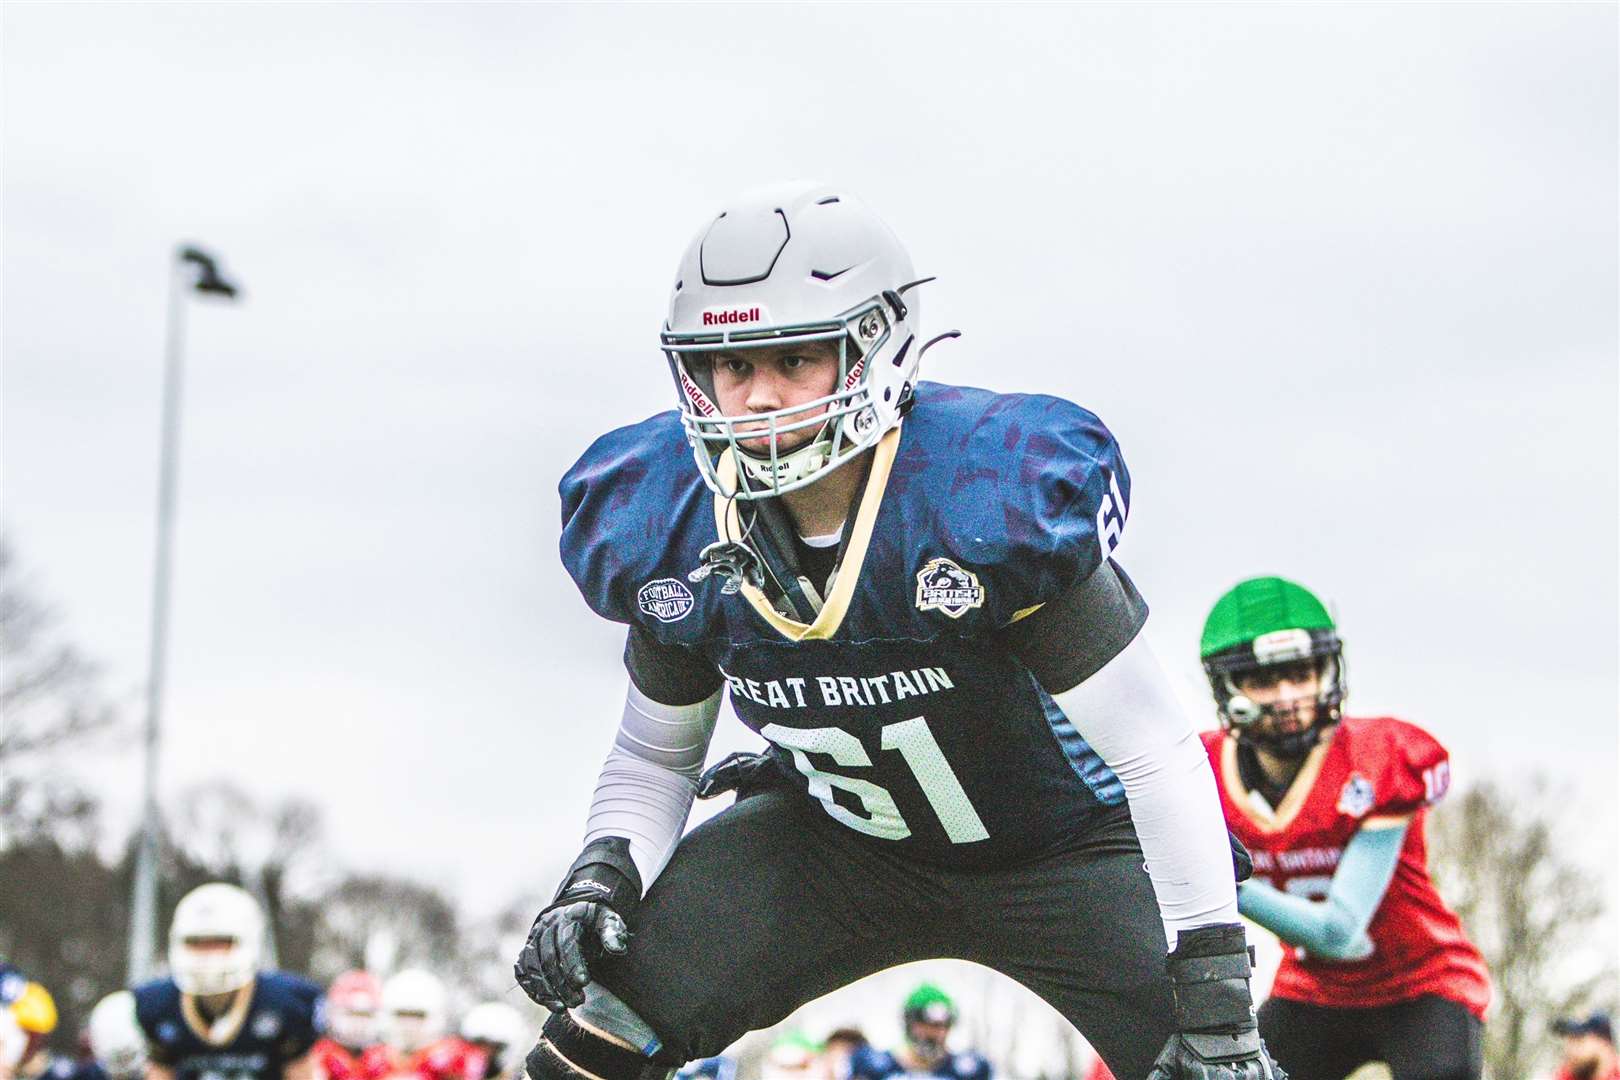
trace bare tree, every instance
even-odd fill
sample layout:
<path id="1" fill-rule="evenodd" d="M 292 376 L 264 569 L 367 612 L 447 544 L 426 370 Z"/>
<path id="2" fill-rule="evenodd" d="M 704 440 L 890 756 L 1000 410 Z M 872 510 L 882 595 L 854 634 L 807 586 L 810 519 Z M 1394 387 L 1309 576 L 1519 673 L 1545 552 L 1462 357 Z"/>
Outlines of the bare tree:
<path id="1" fill-rule="evenodd" d="M 1491 781 L 1479 784 L 1433 811 L 1430 832 L 1436 881 L 1485 956 L 1493 980 L 1494 1002 L 1486 1029 L 1486 1066 L 1493 1077 L 1526 1078 L 1547 1065 L 1557 1045 L 1547 1034 L 1551 1020 L 1585 1006 L 1611 1004 L 1616 1000 L 1616 969 L 1593 945 L 1608 914 L 1608 899 L 1593 873 L 1572 863 L 1563 852 L 1570 829 L 1558 818 L 1565 803 L 1554 797 L 1545 781 L 1537 780 L 1517 794 Z"/>
<path id="2" fill-rule="evenodd" d="M 46 835 L 77 851 L 94 842 L 94 802 L 64 764 L 67 751 L 78 752 L 115 727 L 118 714 L 102 692 L 98 669 L 81 651 L 63 637 L 57 618 L 22 577 L 8 541 L 0 536 L 0 846 Z"/>
<path id="3" fill-rule="evenodd" d="M 379 974 L 409 966 L 425 966 L 461 987 L 472 982 L 462 945 L 459 916 L 451 900 L 431 886 L 389 875 L 359 875 L 342 880 L 314 902 L 320 913 L 311 961 L 313 974 L 328 979 L 344 969 L 365 965 L 383 969 Z"/>

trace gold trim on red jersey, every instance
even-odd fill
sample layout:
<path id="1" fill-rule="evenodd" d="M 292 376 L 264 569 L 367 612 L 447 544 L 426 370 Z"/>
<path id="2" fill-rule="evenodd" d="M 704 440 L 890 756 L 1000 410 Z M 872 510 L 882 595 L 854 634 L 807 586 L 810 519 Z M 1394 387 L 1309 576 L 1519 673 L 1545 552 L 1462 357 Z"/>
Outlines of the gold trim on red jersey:
<path id="1" fill-rule="evenodd" d="M 1221 742 L 1221 767 L 1223 783 L 1229 796 L 1229 803 L 1261 830 L 1268 833 L 1282 833 L 1293 823 L 1312 791 L 1332 743 L 1332 737 L 1320 742 L 1310 751 L 1280 804 L 1270 813 L 1246 797 L 1248 790 L 1242 781 L 1237 760 L 1237 741 L 1228 734 Z"/>

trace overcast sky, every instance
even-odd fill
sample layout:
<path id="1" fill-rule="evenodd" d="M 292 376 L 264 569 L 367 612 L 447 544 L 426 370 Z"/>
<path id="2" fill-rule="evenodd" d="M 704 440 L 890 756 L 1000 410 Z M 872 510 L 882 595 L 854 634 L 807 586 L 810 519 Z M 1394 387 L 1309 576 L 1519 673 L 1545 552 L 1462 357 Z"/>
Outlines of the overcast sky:
<path id="1" fill-rule="evenodd" d="M 177 240 L 203 242 L 246 287 L 243 303 L 191 305 L 164 791 L 223 774 L 268 797 L 299 793 L 322 804 L 334 848 L 351 865 L 418 873 L 488 911 L 523 889 L 548 891 L 580 842 L 584 810 L 622 701 L 621 631 L 591 615 L 557 562 L 557 479 L 596 434 L 675 404 L 656 336 L 680 251 L 729 194 L 761 182 L 809 176 L 849 185 L 888 219 L 934 284 L 923 295 L 924 330 L 965 332 L 927 357 L 930 378 L 1069 397 L 1100 414 L 1122 443 L 1136 495 L 1121 557 L 1155 610 L 1147 633 L 1212 724 L 1196 653 L 1198 627 L 1216 596 L 1242 576 L 1277 571 L 1332 599 L 1347 643 L 1353 712 L 1389 711 L 1427 726 L 1452 748 L 1458 782 L 1548 773 L 1587 827 L 1569 841 L 1584 860 L 1614 862 L 1617 845 L 1617 83 L 1614 5 L 1140 7 L 56 5 L 4 5 L 4 527 L 21 560 L 120 693 L 138 701 L 147 644 L 167 258 Z M 125 756 L 103 794 L 117 812 L 137 802 L 136 758 Z M 759 742 L 728 719 L 713 753 Z"/>

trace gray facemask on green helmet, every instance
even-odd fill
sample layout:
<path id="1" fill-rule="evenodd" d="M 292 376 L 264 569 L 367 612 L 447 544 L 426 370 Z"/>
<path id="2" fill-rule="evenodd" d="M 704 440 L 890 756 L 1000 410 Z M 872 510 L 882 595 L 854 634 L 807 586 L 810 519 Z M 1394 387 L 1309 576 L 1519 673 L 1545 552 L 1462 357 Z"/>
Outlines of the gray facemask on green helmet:
<path id="1" fill-rule="evenodd" d="M 1302 758 L 1341 717 L 1341 706 L 1347 692 L 1342 646 L 1332 617 L 1317 597 L 1304 587 L 1280 577 L 1257 577 L 1238 583 L 1216 602 L 1205 622 L 1199 650 L 1223 727 L 1239 741 L 1285 758 Z M 1238 690 L 1240 677 L 1276 665 L 1297 663 L 1304 660 L 1315 660 L 1319 679 L 1314 722 L 1301 730 L 1284 733 L 1275 725 L 1261 725 L 1259 721 L 1291 711 L 1294 705 L 1260 706 Z"/>

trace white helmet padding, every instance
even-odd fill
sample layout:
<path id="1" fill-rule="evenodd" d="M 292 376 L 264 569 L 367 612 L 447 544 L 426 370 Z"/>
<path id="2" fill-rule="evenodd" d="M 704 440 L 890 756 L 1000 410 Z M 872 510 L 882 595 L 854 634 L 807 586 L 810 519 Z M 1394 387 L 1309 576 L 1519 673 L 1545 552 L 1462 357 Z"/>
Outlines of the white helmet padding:
<path id="1" fill-rule="evenodd" d="M 870 447 L 898 423 L 912 392 L 919 357 L 917 300 L 906 292 L 915 282 L 910 257 L 887 226 L 858 199 L 842 189 L 803 181 L 754 190 L 735 199 L 700 231 L 682 258 L 662 338 L 679 394 L 683 424 L 700 470 L 712 490 L 743 499 L 771 497 L 806 485 Z M 829 340 L 840 344 L 840 375 L 832 393 L 809 403 L 759 414 L 725 417 L 720 412 L 705 362 L 711 352 Z M 735 492 L 722 489 L 714 460 L 729 447 L 739 466 Z M 791 452 L 777 453 L 780 435 L 809 428 L 817 429 L 818 437 Z M 748 452 L 737 442 L 767 437 L 767 452 Z"/>
<path id="2" fill-rule="evenodd" d="M 264 939 L 264 921 L 257 902 L 243 889 L 227 883 L 217 882 L 198 886 L 178 903 L 169 936 L 168 959 L 172 977 L 181 992 L 194 995 L 214 995 L 232 992 L 250 983 L 258 970 Z M 227 948 L 194 948 L 192 942 L 228 939 L 231 943 Z"/>

